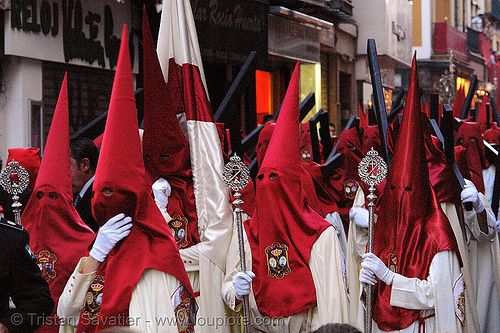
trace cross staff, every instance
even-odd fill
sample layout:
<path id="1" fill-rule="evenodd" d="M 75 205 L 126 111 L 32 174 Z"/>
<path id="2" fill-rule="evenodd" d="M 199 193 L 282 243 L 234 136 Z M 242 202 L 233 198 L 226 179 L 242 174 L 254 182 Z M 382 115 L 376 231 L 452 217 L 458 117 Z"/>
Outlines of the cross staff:
<path id="1" fill-rule="evenodd" d="M 373 237 L 375 206 L 375 201 L 377 197 L 375 194 L 375 186 L 381 183 L 387 174 L 388 168 L 386 163 L 372 147 L 365 157 L 361 160 L 358 166 L 358 173 L 362 181 L 369 186 L 369 194 L 367 197 L 369 201 L 368 205 L 369 209 L 369 226 L 368 231 L 369 235 L 367 248 L 367 252 L 373 252 Z M 367 285 L 366 296 L 366 310 L 365 333 L 372 333 L 372 321 L 371 317 L 372 313 L 372 285 Z"/>
<path id="2" fill-rule="evenodd" d="M 19 201 L 19 195 L 25 190 L 29 183 L 29 174 L 24 168 L 20 166 L 18 162 L 13 159 L 1 173 L 0 176 L 0 182 L 5 191 L 11 195 L 14 202 L 12 205 L 15 218 L 15 223 L 21 224 L 20 208 L 22 205 Z"/>
<path id="3" fill-rule="evenodd" d="M 374 39 L 368 39 L 367 46 L 367 52 L 372 84 L 372 88 L 374 97 L 374 104 L 376 118 L 380 136 L 380 140 L 382 144 L 382 154 L 386 164 L 390 165 L 392 159 L 392 155 L 387 146 L 387 137 L 388 123 L 386 107 L 384 97 L 384 93 L 381 79 L 381 75 L 378 62 L 376 46 Z"/>
<path id="4" fill-rule="evenodd" d="M 250 172 L 247 166 L 243 163 L 239 157 L 236 154 L 231 157 L 229 162 L 225 165 L 223 173 L 223 181 L 229 188 L 235 192 L 234 195 L 235 199 L 232 203 L 235 207 L 237 229 L 239 246 L 240 268 L 242 272 L 246 272 L 246 262 L 244 248 L 244 243 L 241 212 L 242 214 L 242 209 L 239 207 L 243 204 L 243 200 L 240 199 L 241 195 L 239 191 L 243 190 L 247 185 L 250 179 Z M 249 318 L 249 308 L 248 295 L 243 295 L 243 309 L 244 331 L 245 333 L 249 332 L 248 322 Z"/>

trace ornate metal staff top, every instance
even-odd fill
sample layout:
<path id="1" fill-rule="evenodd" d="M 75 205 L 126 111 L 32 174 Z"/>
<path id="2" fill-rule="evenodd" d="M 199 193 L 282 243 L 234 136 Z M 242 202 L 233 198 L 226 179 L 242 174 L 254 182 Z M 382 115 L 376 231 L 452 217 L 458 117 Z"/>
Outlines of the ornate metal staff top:
<path id="1" fill-rule="evenodd" d="M 235 199 L 232 203 L 235 207 L 239 247 L 240 263 L 240 268 L 242 272 L 246 272 L 246 262 L 244 250 L 244 243 L 242 221 L 241 215 L 242 211 L 240 207 L 244 202 L 240 199 L 241 195 L 239 192 L 245 188 L 249 182 L 250 178 L 250 172 L 247 166 L 243 163 L 239 157 L 236 154 L 231 157 L 229 162 L 225 165 L 223 173 L 223 181 L 229 188 L 235 192 L 234 195 Z M 245 333 L 249 333 L 249 306 L 248 297 L 247 295 L 243 297 L 243 311 L 244 329 Z"/>
<path id="2" fill-rule="evenodd" d="M 0 183 L 7 193 L 11 194 L 14 202 L 12 205 L 15 216 L 15 223 L 21 224 L 20 212 L 20 208 L 22 205 L 19 201 L 19 195 L 25 190 L 29 183 L 29 174 L 24 168 L 20 166 L 18 162 L 13 159 L 7 166 L 0 174 Z"/>
<path id="3" fill-rule="evenodd" d="M 381 183 L 387 174 L 388 168 L 384 161 L 372 147 L 365 157 L 361 161 L 358 166 L 358 173 L 362 181 L 366 184 L 370 186 L 369 190 L 369 194 L 367 197 L 369 201 L 368 205 L 369 209 L 369 226 L 368 230 L 369 234 L 367 250 L 372 253 L 373 249 L 373 239 L 374 217 L 375 200 L 378 198 L 375 194 L 375 186 Z M 371 333 L 372 329 L 372 321 L 371 317 L 372 311 L 371 301 L 372 297 L 372 286 L 368 284 L 366 292 L 366 304 L 365 333 Z"/>

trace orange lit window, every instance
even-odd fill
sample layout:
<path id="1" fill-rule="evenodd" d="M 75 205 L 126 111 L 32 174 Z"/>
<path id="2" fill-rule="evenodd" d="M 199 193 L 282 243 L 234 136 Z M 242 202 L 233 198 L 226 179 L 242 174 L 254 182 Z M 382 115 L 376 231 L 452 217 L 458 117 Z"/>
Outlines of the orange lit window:
<path id="1" fill-rule="evenodd" d="M 264 115 L 272 114 L 271 107 L 271 73 L 264 71 L 256 70 L 256 100 L 257 118 L 257 122 L 261 125 Z"/>

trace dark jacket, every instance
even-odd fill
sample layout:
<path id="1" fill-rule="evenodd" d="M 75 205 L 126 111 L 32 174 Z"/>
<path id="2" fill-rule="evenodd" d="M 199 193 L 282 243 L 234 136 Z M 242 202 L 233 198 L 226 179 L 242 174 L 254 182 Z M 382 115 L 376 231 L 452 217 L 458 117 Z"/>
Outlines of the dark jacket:
<path id="1" fill-rule="evenodd" d="M 94 218 L 92 214 L 91 206 L 92 192 L 92 188 L 93 184 L 92 183 L 84 194 L 84 196 L 80 199 L 75 207 L 78 213 L 82 219 L 84 223 L 88 225 L 96 234 L 98 232 L 99 226 Z"/>
<path id="2" fill-rule="evenodd" d="M 8 329 L 10 333 L 26 333 L 33 332 L 44 322 L 44 318 L 51 314 L 54 307 L 54 301 L 52 300 L 48 284 L 42 277 L 34 256 L 29 248 L 29 233 L 22 227 L 1 217 L 0 222 L 0 323 L 4 324 Z M 9 310 L 9 297 L 12 298 L 15 308 Z"/>

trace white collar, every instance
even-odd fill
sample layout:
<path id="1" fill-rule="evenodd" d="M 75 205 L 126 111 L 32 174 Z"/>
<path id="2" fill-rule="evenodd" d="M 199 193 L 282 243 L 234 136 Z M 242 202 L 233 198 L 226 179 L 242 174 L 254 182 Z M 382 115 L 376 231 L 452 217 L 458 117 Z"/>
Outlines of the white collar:
<path id="1" fill-rule="evenodd" d="M 94 180 L 95 176 L 95 175 L 88 180 L 82 188 L 79 194 L 80 198 L 84 198 L 83 197 L 88 188 L 90 187 Z"/>

